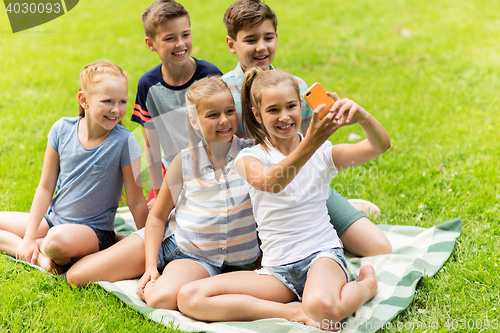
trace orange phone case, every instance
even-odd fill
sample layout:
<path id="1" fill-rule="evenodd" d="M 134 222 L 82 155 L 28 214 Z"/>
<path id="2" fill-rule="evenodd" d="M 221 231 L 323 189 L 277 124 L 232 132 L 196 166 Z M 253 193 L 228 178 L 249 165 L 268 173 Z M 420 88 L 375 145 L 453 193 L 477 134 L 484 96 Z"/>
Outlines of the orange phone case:
<path id="1" fill-rule="evenodd" d="M 333 105 L 335 101 L 328 96 L 320 83 L 316 82 L 311 86 L 308 89 L 303 95 L 304 98 L 309 105 L 313 110 L 317 107 L 322 104 L 326 104 L 326 107 L 321 111 L 319 115 L 320 119 L 322 119 L 326 116 Z"/>

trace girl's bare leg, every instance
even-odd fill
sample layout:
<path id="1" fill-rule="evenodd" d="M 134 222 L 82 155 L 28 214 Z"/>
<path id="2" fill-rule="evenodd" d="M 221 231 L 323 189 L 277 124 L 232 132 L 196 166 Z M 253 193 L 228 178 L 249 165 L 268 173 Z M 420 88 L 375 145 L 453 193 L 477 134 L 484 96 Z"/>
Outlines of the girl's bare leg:
<path id="1" fill-rule="evenodd" d="M 251 271 L 239 271 L 219 275 L 187 284 L 181 288 L 178 297 L 178 303 L 180 311 L 189 316 L 198 320 L 213 321 L 255 320 L 267 318 L 282 318 L 304 323 L 308 322 L 312 323 L 311 319 L 304 314 L 301 305 L 282 304 L 296 300 L 296 295 L 275 277 L 268 275 L 261 275 Z"/>
<path id="2" fill-rule="evenodd" d="M 364 304 L 375 296 L 377 289 L 377 283 L 373 268 L 367 265 L 361 268 L 359 276 L 357 281 L 346 283 L 346 278 L 342 269 L 338 263 L 332 259 L 324 257 L 317 260 L 310 269 L 304 290 L 302 304 L 304 312 L 316 322 L 321 323 L 323 329 L 330 325 L 334 327 L 335 323 L 345 318 L 351 314 Z"/>
<path id="3" fill-rule="evenodd" d="M 0 212 L 0 252 L 4 252 L 9 255 L 15 257 L 17 249 L 24 236 L 28 223 L 29 217 L 29 213 L 15 212 Z M 49 229 L 49 226 L 45 219 L 43 219 L 37 231 L 36 238 L 41 238 L 45 237 Z"/>
<path id="4" fill-rule="evenodd" d="M 120 280 L 124 280 L 138 278 L 144 273 L 145 267 L 145 255 L 144 242 L 140 236 L 132 234 L 121 241 L 106 249 L 86 256 L 76 262 L 68 271 L 66 276 L 68 281 L 78 287 L 83 287 L 90 283 L 98 281 L 104 281 L 115 282 Z"/>
<path id="5" fill-rule="evenodd" d="M 29 217 L 29 213 L 19 212 L 0 212 L 0 230 L 7 231 L 12 233 L 22 238 L 24 236 L 28 223 Z M 49 229 L 49 226 L 44 218 L 37 231 L 37 238 L 41 238 L 44 237 Z"/>
<path id="6" fill-rule="evenodd" d="M 340 237 L 344 245 L 345 249 L 354 255 L 361 257 L 368 256 L 373 256 L 381 254 L 390 254 L 392 250 L 391 244 L 383 232 L 373 223 L 367 217 L 362 217 L 349 226 Z"/>
<path id="7" fill-rule="evenodd" d="M 197 263 L 188 259 L 179 259 L 171 262 L 166 266 L 161 276 L 154 283 L 150 282 L 147 284 L 144 290 L 144 296 L 149 307 L 173 310 L 178 310 L 177 301 L 178 293 L 181 287 L 187 283 L 209 277 L 209 273 L 204 267 Z"/>
<path id="8" fill-rule="evenodd" d="M 40 249 L 43 254 L 54 261 L 58 265 L 63 266 L 73 261 L 75 261 L 86 255 L 99 251 L 99 242 L 96 234 L 90 227 L 79 224 L 64 224 L 55 226 L 50 229 L 40 245 Z"/>

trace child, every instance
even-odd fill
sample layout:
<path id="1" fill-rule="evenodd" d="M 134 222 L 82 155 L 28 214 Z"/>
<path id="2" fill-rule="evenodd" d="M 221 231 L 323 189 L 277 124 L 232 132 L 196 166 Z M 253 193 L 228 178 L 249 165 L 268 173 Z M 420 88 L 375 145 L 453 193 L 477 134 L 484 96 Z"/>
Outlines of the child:
<path id="1" fill-rule="evenodd" d="M 80 107 L 79 117 L 61 119 L 54 124 L 48 135 L 48 140 L 40 182 L 36 191 L 30 213 L 10 212 L 0 213 L 0 250 L 21 260 L 38 265 L 50 272 L 56 271 L 61 274 L 64 266 L 88 254 L 107 248 L 115 242 L 114 219 L 124 185 L 127 197 L 127 201 L 138 227 L 144 226 L 148 212 L 141 188 L 135 182 L 134 171 L 138 173 L 140 169 L 140 149 L 133 135 L 120 124 L 126 112 L 128 87 L 126 74 L 119 67 L 107 61 L 97 61 L 86 66 L 80 74 L 80 91 L 77 96 Z"/>
<path id="2" fill-rule="evenodd" d="M 152 200 L 159 190 L 162 180 L 162 163 L 165 170 L 177 154 L 189 145 L 189 139 L 187 135 L 188 121 L 184 95 L 193 82 L 209 75 L 223 75 L 217 67 L 203 60 L 191 57 L 192 45 L 189 12 L 180 4 L 174 1 L 163 0 L 151 4 L 144 12 L 141 17 L 146 36 L 144 41 L 150 50 L 156 52 L 161 59 L 161 63 L 143 75 L 139 81 L 135 105 L 132 120 L 142 125 L 145 139 L 145 146 L 149 148 L 146 153 L 153 189 L 149 196 L 148 201 Z M 160 159 L 160 144 L 164 155 Z M 150 208 L 154 200 L 148 203 Z"/>
<path id="3" fill-rule="evenodd" d="M 326 204 L 329 185 L 337 170 L 358 165 L 375 158 L 390 147 L 389 136 L 382 126 L 365 110 L 350 100 L 341 99 L 335 93 L 328 93 L 335 101 L 330 113 L 321 121 L 318 115 L 324 104 L 314 111 L 309 129 L 305 138 L 298 132 L 301 124 L 300 90 L 297 82 L 292 75 L 278 70 L 268 71 L 252 68 L 246 72 L 242 88 L 243 123 L 256 140 L 257 146 L 242 151 L 236 160 L 236 171 L 247 180 L 263 254 L 261 270 L 233 272 L 189 284 L 180 290 L 178 298 L 179 309 L 187 315 L 199 320 L 216 321 L 250 320 L 277 317 L 304 322 L 310 322 L 327 329 L 350 314 L 376 294 L 377 284 L 372 266 L 363 266 L 357 281 L 349 282 L 341 243 L 329 220 Z M 359 122 L 368 138 L 352 145 L 344 144 L 332 146 L 326 139 L 339 127 Z M 302 306 L 282 304 L 297 299 L 302 300 Z"/>
<path id="4" fill-rule="evenodd" d="M 154 1 L 144 12 L 141 17 L 146 36 L 144 41 L 150 50 L 156 52 L 161 59 L 161 63 L 140 77 L 132 121 L 142 124 L 146 149 L 145 154 L 152 182 L 152 189 L 148 198 L 148 208 L 151 209 L 162 183 L 162 164 L 165 170 L 177 154 L 189 145 L 188 133 L 189 124 L 185 102 L 185 93 L 194 82 L 209 75 L 223 75 L 217 67 L 203 60 L 190 57 L 192 46 L 189 12 L 180 4 L 171 0 Z M 101 280 L 113 282 L 120 280 L 137 278 L 144 273 L 145 262 L 144 243 L 141 238 L 134 234 L 119 242 L 107 250 L 87 257 L 80 261 L 69 270 L 67 277 L 75 286 L 82 286 L 94 281 Z M 161 158 L 161 147 L 164 151 Z"/>
<path id="5" fill-rule="evenodd" d="M 225 74 L 222 78 L 229 86 L 233 95 L 237 112 L 241 115 L 241 88 L 245 71 L 252 67 L 257 67 L 265 71 L 273 69 L 272 65 L 277 47 L 277 17 L 271 8 L 258 0 L 241 0 L 232 4 L 225 12 L 224 19 L 228 34 L 226 42 L 230 52 L 237 55 L 239 62 L 234 70 Z M 327 203 L 330 219 L 343 243 L 348 251 L 358 256 L 369 256 L 391 252 L 391 244 L 379 228 L 370 221 L 363 212 L 356 209 L 334 189 L 329 188 L 329 198 Z M 302 123 L 301 132 L 306 133 L 312 111 L 304 100 L 302 106 Z M 244 131 L 240 119 L 239 128 L 236 135 L 240 137 L 248 137 L 252 135 Z M 301 95 L 308 89 L 304 81 L 299 78 L 295 77 L 299 83 Z M 377 206 L 365 201 L 363 210 L 367 211 Z"/>
<path id="6" fill-rule="evenodd" d="M 260 254 L 258 247 L 255 224 L 245 181 L 235 172 L 234 159 L 242 148 L 253 145 L 253 142 L 246 142 L 234 136 L 238 125 L 238 120 L 231 94 L 226 84 L 218 77 L 207 77 L 193 84 L 185 94 L 192 128 L 202 134 L 198 136 L 191 134 L 191 147 L 183 150 L 172 162 L 169 167 L 157 200 L 150 213 L 145 227 L 146 263 L 146 271 L 139 281 L 137 288 L 137 295 L 153 308 L 177 309 L 177 294 L 179 289 L 188 282 L 209 277 L 221 273 L 223 266 L 230 265 L 242 265 L 254 262 Z"/>

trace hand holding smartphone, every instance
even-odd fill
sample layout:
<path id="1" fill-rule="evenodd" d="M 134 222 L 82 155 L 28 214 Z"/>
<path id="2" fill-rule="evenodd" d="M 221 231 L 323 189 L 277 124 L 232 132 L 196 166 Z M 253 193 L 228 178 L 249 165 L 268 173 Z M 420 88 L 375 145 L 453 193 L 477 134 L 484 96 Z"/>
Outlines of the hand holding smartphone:
<path id="1" fill-rule="evenodd" d="M 334 101 L 329 97 L 324 89 L 320 83 L 316 82 L 307 89 L 303 96 L 306 101 L 313 110 L 317 108 L 320 104 L 326 104 L 326 107 L 320 111 L 319 118 L 322 119 L 327 115 L 334 103 Z"/>

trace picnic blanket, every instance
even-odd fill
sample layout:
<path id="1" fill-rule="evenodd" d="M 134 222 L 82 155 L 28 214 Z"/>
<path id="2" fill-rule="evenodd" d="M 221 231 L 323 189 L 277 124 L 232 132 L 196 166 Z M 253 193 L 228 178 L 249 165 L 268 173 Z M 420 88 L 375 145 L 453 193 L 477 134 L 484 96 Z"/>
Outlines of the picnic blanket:
<path id="1" fill-rule="evenodd" d="M 392 254 L 359 258 L 346 253 L 346 258 L 351 279 L 356 280 L 358 271 L 361 267 L 368 264 L 374 267 L 378 283 L 378 290 L 376 295 L 373 299 L 366 303 L 351 316 L 345 319 L 342 324 L 342 332 L 374 332 L 385 327 L 390 327 L 392 319 L 408 307 L 412 300 L 418 281 L 424 276 L 431 277 L 441 268 L 452 253 L 455 243 L 461 232 L 461 218 L 456 218 L 427 229 L 418 227 L 393 225 L 378 225 L 391 242 L 393 249 Z M 313 327 L 277 318 L 245 322 L 225 322 L 211 323 L 196 321 L 176 311 L 163 310 L 150 308 L 135 295 L 137 280 L 126 280 L 113 283 L 107 282 L 98 282 L 102 287 L 116 296 L 122 301 L 134 308 L 145 316 L 168 327 L 174 327 L 187 332 L 197 331 L 221 333 L 244 332 L 253 333 L 257 332 L 276 333 L 311 332 Z M 134 230 L 134 225 L 131 213 L 125 208 L 121 208 L 118 213 L 115 222 L 117 231 L 127 234 Z"/>

